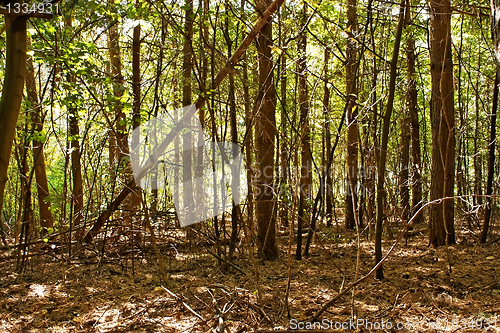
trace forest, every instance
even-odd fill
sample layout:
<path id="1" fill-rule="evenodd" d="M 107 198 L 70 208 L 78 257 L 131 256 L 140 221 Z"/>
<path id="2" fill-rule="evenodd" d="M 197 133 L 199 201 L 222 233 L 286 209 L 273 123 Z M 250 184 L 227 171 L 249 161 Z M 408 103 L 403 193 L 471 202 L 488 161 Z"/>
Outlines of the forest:
<path id="1" fill-rule="evenodd" d="M 349 0 L 345 2 L 324 0 L 1 0 L 0 5 L 0 268 L 0 332 L 441 332 L 500 332 L 500 237 L 499 233 L 500 147 L 496 134 L 500 71 L 500 0 L 470 2 L 466 0 Z"/>

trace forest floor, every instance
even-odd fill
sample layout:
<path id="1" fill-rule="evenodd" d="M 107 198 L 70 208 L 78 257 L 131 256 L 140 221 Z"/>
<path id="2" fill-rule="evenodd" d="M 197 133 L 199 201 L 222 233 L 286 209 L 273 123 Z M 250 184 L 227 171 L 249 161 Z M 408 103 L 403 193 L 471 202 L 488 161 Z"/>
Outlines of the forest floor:
<path id="1" fill-rule="evenodd" d="M 34 249 L 24 273 L 15 274 L 16 259 L 3 258 L 0 263 L 0 332 L 225 332 L 278 331 L 312 327 L 305 323 L 323 304 L 355 279 L 357 243 L 355 231 L 341 239 L 332 235 L 338 233 L 335 228 L 321 230 L 321 242 L 315 241 L 309 258 L 291 261 L 291 287 L 289 295 L 289 318 L 285 300 L 288 273 L 287 236 L 280 237 L 281 256 L 278 260 L 258 263 L 258 283 L 252 263 L 247 256 L 236 251 L 234 261 L 247 275 L 231 268 L 224 273 L 214 257 L 201 248 L 196 255 L 189 255 L 186 247 L 180 246 L 165 260 L 170 277 L 167 283 L 162 283 L 154 252 L 149 248 L 146 255 L 138 253 L 132 268 L 131 254 L 119 255 L 119 249 L 108 251 L 104 257 L 92 255 L 91 251 L 79 259 L 61 262 L 56 254 L 47 254 L 39 255 L 43 248 Z M 481 245 L 472 233 L 462 230 L 457 233 L 458 245 L 434 249 L 427 246 L 426 225 L 419 225 L 385 262 L 384 269 L 386 280 L 380 281 L 370 278 L 339 300 L 323 314 L 315 328 L 336 331 L 369 332 L 381 327 L 380 332 L 500 332 L 500 242 Z M 365 239 L 361 243 L 359 276 L 366 274 L 373 265 L 373 244 Z M 384 254 L 393 241 L 385 240 Z M 259 287 L 261 294 L 260 303 L 257 297 Z"/>

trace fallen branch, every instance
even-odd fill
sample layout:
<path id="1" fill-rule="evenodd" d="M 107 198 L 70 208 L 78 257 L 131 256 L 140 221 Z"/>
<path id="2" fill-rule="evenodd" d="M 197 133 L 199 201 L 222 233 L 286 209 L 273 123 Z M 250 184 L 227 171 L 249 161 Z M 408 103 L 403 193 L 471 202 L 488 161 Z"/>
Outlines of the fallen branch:
<path id="1" fill-rule="evenodd" d="M 164 290 L 177 300 L 181 302 L 186 308 L 198 318 L 203 321 L 205 321 L 205 319 L 199 314 L 194 310 L 187 304 L 183 301 L 182 300 L 179 296 L 172 292 L 168 289 L 162 286 L 161 286 Z"/>

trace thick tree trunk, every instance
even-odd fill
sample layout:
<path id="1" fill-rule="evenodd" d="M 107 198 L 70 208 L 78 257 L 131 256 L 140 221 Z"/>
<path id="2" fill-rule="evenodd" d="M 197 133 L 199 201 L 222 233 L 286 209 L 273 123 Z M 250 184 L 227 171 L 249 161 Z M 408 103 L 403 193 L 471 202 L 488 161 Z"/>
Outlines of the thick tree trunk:
<path id="1" fill-rule="evenodd" d="M 435 200 L 440 198 L 453 196 L 454 189 L 455 128 L 453 72 L 451 41 L 451 8 L 449 0 L 437 0 L 430 3 L 430 49 L 432 92 L 431 122 L 432 132 L 432 154 L 430 199 Z M 432 246 L 450 245 L 455 243 L 454 218 L 454 200 L 447 200 L 438 205 L 431 205 L 429 211 L 429 241 Z"/>
<path id="2" fill-rule="evenodd" d="M 16 125 L 22 103 L 26 71 L 26 49 L 27 45 L 26 22 L 26 17 L 16 17 L 15 13 L 10 15 L 5 15 L 6 22 L 10 21 L 10 25 L 7 29 L 6 36 L 6 61 L 2 94 L 0 101 L 0 212 L 3 205 L 5 187 L 8 180 L 8 168 L 16 129 Z M 4 229 L 2 221 L 2 229 Z"/>
<path id="3" fill-rule="evenodd" d="M 40 218 L 40 224 L 42 228 L 53 228 L 53 216 L 50 209 L 49 192 L 47 177 L 44 154 L 44 142 L 34 139 L 32 143 L 33 156 L 38 198 L 38 202 Z M 27 96 L 32 108 L 31 119 L 35 133 L 41 133 L 43 129 L 43 123 L 41 117 L 41 106 L 38 99 L 38 95 L 36 89 L 34 67 L 31 57 L 28 61 L 28 69 L 26 77 L 26 86 Z"/>
<path id="4" fill-rule="evenodd" d="M 348 34 L 346 56 L 346 92 L 349 99 L 349 104 L 347 114 L 347 147 L 346 166 L 347 170 L 346 189 L 346 210 L 345 225 L 347 229 L 353 229 L 355 225 L 355 219 L 354 214 L 356 213 L 357 199 L 358 158 L 359 132 L 357 102 L 356 104 L 358 91 L 356 79 L 357 43 L 354 38 L 358 31 L 357 12 L 357 0 L 348 0 L 347 5 L 347 18 Z"/>
<path id="5" fill-rule="evenodd" d="M 257 44 L 259 71 L 259 90 L 257 98 L 255 102 L 257 107 L 257 120 L 256 129 L 259 134 L 256 138 L 256 155 L 260 173 L 258 179 L 256 201 L 256 214 L 258 226 L 258 237 L 259 253 L 260 257 L 267 259 L 275 259 L 278 255 L 278 251 L 276 241 L 275 221 L 273 211 L 275 205 L 273 193 L 274 193 L 274 151 L 276 131 L 276 122 L 275 118 L 276 102 L 276 97 L 274 83 L 273 62 L 271 52 L 272 40 L 272 23 L 269 21 L 261 30 L 256 40 Z M 268 0 L 258 0 L 256 3 L 258 11 L 263 12 L 272 2 Z"/>

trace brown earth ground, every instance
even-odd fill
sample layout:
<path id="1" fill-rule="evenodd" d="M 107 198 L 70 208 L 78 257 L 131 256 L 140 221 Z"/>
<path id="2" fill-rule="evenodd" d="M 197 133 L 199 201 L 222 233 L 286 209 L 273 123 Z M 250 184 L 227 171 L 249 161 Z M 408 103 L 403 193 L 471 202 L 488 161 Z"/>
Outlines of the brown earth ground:
<path id="1" fill-rule="evenodd" d="M 298 322 L 307 320 L 327 301 L 355 279 L 357 251 L 356 233 L 351 231 L 342 238 L 337 237 L 338 231 L 335 226 L 330 229 L 322 228 L 315 240 L 310 257 L 301 261 L 292 260 L 289 318 L 285 298 L 288 275 L 287 235 L 280 237 L 281 257 L 273 262 L 257 262 L 257 273 L 247 253 L 236 252 L 234 262 L 246 275 L 232 268 L 224 271 L 215 259 L 199 244 L 195 255 L 188 255 L 188 244 L 179 244 L 179 231 L 165 232 L 158 240 L 161 248 L 170 277 L 168 283 L 162 283 L 156 259 L 151 246 L 144 245 L 141 251 L 132 251 L 126 246 L 114 247 L 102 252 L 87 250 L 85 254 L 63 262 L 57 253 L 58 245 L 50 243 L 33 247 L 24 273 L 14 273 L 16 265 L 15 252 L 4 250 L 1 266 L 0 293 L 0 332 L 244 332 L 294 329 L 299 327 Z M 320 318 L 328 320 L 316 324 L 316 329 L 332 328 L 350 320 L 364 320 L 366 324 L 333 331 L 370 332 L 383 325 L 378 332 L 443 332 L 447 321 L 449 332 L 500 332 L 500 242 L 494 241 L 484 245 L 478 244 L 476 236 L 467 228 L 458 226 L 458 245 L 433 249 L 427 246 L 426 225 L 419 225 L 386 262 L 384 268 L 386 279 L 381 281 L 370 278 L 337 302 Z M 373 265 L 373 244 L 365 239 L 361 243 L 359 276 L 366 274 Z M 388 322 L 408 326 L 404 330 L 388 329 Z M 394 241 L 384 240 L 384 253 Z M 429 323 L 438 321 L 439 328 L 429 328 Z M 215 253 L 215 246 L 211 245 L 208 249 Z M 261 294 L 260 303 L 257 296 L 259 287 Z"/>

